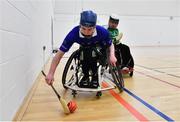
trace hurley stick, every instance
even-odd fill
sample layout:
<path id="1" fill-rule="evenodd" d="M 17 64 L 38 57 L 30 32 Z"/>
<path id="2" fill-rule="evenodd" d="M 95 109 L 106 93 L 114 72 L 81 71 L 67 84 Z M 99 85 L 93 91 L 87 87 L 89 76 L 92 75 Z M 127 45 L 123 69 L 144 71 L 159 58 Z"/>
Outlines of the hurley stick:
<path id="1" fill-rule="evenodd" d="M 69 114 L 70 113 L 68 105 L 66 101 L 62 98 L 61 97 L 56 90 L 52 84 L 50 85 L 53 90 L 58 98 L 61 104 L 65 114 Z M 46 73 L 45 75 L 44 71 L 41 71 L 44 76 L 46 77 Z"/>

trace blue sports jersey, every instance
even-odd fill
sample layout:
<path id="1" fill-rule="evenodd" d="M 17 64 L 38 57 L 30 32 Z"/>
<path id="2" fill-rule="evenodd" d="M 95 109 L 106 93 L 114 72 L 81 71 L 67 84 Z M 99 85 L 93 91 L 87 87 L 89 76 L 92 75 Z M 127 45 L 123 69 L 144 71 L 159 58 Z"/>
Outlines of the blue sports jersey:
<path id="1" fill-rule="evenodd" d="M 104 28 L 100 26 L 96 25 L 96 30 L 97 34 L 94 36 L 88 39 L 88 38 L 81 37 L 80 34 L 80 26 L 77 26 L 72 29 L 65 38 L 62 44 L 59 49 L 64 52 L 66 52 L 70 49 L 73 44 L 73 43 L 77 43 L 83 46 L 91 46 L 91 45 L 93 46 L 97 44 L 101 46 L 101 47 L 105 46 L 109 46 L 113 43 L 112 42 L 109 35 L 108 31 Z"/>

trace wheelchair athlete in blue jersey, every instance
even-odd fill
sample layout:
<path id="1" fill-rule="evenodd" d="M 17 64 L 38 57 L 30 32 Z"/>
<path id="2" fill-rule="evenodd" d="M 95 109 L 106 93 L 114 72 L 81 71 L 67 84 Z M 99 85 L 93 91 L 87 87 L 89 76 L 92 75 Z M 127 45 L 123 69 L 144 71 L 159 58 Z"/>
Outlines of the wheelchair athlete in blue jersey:
<path id="1" fill-rule="evenodd" d="M 52 61 L 48 74 L 45 79 L 46 79 L 47 84 L 52 84 L 54 80 L 54 74 L 57 67 L 61 59 L 66 52 L 70 49 L 73 44 L 74 43 L 78 43 L 80 46 L 80 58 L 79 56 L 82 66 L 82 71 L 84 75 L 80 81 L 77 85 L 80 87 L 85 88 L 97 88 L 99 85 L 97 79 L 98 81 L 97 66 L 97 55 L 95 50 L 93 49 L 98 45 L 99 48 L 102 49 L 108 48 L 109 50 L 109 63 L 113 66 L 115 66 L 117 60 L 114 53 L 114 47 L 110 38 L 107 30 L 100 26 L 96 25 L 97 17 L 96 13 L 93 13 L 95 12 L 88 10 L 90 11 L 83 11 L 81 14 L 80 21 L 80 25 L 79 25 L 75 27 L 68 33 L 58 51 Z M 89 76 L 91 72 L 92 77 L 90 80 Z"/>

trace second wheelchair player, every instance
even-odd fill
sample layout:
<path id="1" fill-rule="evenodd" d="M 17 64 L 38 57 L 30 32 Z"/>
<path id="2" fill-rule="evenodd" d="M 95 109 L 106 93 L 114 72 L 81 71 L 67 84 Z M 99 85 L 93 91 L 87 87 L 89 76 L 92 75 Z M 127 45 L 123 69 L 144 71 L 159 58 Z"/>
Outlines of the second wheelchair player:
<path id="1" fill-rule="evenodd" d="M 115 48 L 115 52 L 118 64 L 122 65 L 121 66 L 121 72 L 124 74 L 129 74 L 131 76 L 133 75 L 134 61 L 134 60 L 131 54 L 129 46 L 126 45 L 121 42 L 121 37 L 122 39 L 123 34 L 121 31 L 120 33 L 117 27 L 119 23 L 119 16 L 115 14 L 111 14 L 109 18 L 108 25 L 107 31 L 108 29 L 110 36 L 110 37 L 112 40 Z"/>
<path id="2" fill-rule="evenodd" d="M 90 47 L 98 44 L 101 47 L 108 47 L 109 49 L 109 61 L 111 65 L 115 66 L 117 60 L 115 56 L 114 47 L 110 38 L 107 30 L 100 26 L 96 25 L 97 17 L 96 13 L 93 13 L 95 12 L 88 10 L 90 11 L 84 11 L 81 13 L 80 20 L 80 25 L 77 26 L 72 29 L 65 38 L 63 42 L 55 56 L 52 61 L 48 74 L 45 79 L 46 79 L 47 84 L 52 84 L 54 80 L 54 74 L 57 67 L 61 59 L 66 52 L 70 49 L 73 44 L 73 43 L 77 43 L 83 47 L 87 47 L 88 46 Z M 96 88 L 94 87 L 98 87 L 97 74 L 97 64 L 96 60 L 93 59 L 93 51 L 84 49 L 83 51 L 84 59 L 82 60 L 83 70 L 84 75 L 81 81 L 80 86 L 83 84 L 82 87 L 86 86 L 86 84 L 82 82 L 84 81 L 87 81 L 91 83 L 91 87 Z M 89 76 L 89 72 L 92 72 L 92 77 L 93 78 L 89 79 L 88 74 Z M 87 71 L 90 70 L 92 71 Z"/>

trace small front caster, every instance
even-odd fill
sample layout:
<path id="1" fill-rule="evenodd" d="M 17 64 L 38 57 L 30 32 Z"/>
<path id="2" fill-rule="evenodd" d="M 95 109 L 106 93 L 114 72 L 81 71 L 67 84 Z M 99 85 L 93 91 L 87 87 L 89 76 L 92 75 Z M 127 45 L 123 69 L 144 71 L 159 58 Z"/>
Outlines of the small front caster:
<path id="1" fill-rule="evenodd" d="M 96 97 L 100 98 L 102 96 L 102 92 L 100 91 L 96 93 Z"/>
<path id="2" fill-rule="evenodd" d="M 129 73 L 131 74 L 129 74 L 131 78 L 133 76 L 133 72 L 133 71 Z"/>
<path id="3" fill-rule="evenodd" d="M 77 91 L 73 90 L 72 93 L 73 97 L 76 97 Z"/>

